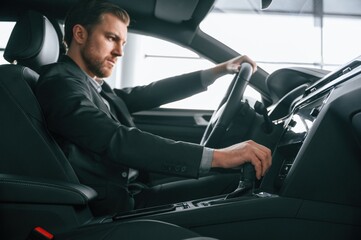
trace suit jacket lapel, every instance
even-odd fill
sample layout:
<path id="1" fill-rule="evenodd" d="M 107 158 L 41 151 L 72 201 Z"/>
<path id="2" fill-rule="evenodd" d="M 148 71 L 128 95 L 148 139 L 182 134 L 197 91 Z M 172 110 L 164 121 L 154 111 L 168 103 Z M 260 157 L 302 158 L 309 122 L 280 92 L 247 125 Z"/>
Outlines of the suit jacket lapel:
<path id="1" fill-rule="evenodd" d="M 105 98 L 109 103 L 111 107 L 115 112 L 117 117 L 121 123 L 129 127 L 135 127 L 135 125 L 127 107 L 122 99 L 116 95 L 109 85 L 108 86 L 105 82 L 102 86 L 101 96 Z"/>
<path id="2" fill-rule="evenodd" d="M 89 88 L 92 93 L 92 100 L 97 107 L 103 112 L 111 118 L 117 121 L 119 121 L 118 119 L 111 111 L 102 98 L 102 97 L 89 83 Z"/>

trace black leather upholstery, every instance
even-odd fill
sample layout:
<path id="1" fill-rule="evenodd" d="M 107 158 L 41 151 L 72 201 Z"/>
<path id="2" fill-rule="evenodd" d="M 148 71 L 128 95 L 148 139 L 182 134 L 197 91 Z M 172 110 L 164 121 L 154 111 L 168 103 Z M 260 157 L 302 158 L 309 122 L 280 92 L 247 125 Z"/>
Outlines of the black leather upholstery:
<path id="1" fill-rule="evenodd" d="M 0 119 L 1 133 L 0 144 L 1 148 L 0 155 L 0 165 L 1 173 L 40 177 L 57 180 L 62 180 L 75 183 L 79 182 L 72 168 L 60 148 L 50 135 L 48 134 L 40 107 L 30 87 L 26 82 L 35 82 L 39 75 L 25 66 L 7 64 L 0 66 L 0 103 L 2 115 Z"/>
<path id="2" fill-rule="evenodd" d="M 52 24 L 47 18 L 36 12 L 32 11 L 28 11 L 17 23 L 10 37 L 4 53 L 4 58 L 11 63 L 18 62 L 16 63 L 30 68 L 37 72 L 39 72 L 41 66 L 57 61 L 59 54 L 59 43 L 58 36 Z"/>
<path id="3" fill-rule="evenodd" d="M 95 198 L 97 194 L 93 189 L 87 186 L 63 181 L 57 181 L 35 177 L 27 177 L 16 175 L 0 174 L 0 188 L 2 193 L 1 200 L 3 201 L 15 203 L 22 203 L 24 202 L 38 204 L 58 204 L 81 205 L 86 205 L 91 200 Z"/>
<path id="4" fill-rule="evenodd" d="M 42 112 L 32 90 L 38 78 L 38 74 L 31 69 L 38 71 L 42 65 L 54 62 L 58 59 L 59 49 L 59 43 L 55 31 L 49 21 L 39 13 L 29 11 L 15 26 L 5 51 L 4 57 L 11 62 L 17 61 L 18 65 L 6 64 L 0 66 L 0 136 L 0 239 L 25 239 L 34 227 L 41 226 L 55 234 L 55 239 L 144 239 L 208 239 L 188 230 L 168 223 L 146 220 L 142 220 L 127 222 L 100 223 L 106 216 L 100 219 L 94 219 L 88 207 L 88 202 L 97 196 L 93 189 L 80 184 L 71 166 L 53 138 L 47 131 Z"/>

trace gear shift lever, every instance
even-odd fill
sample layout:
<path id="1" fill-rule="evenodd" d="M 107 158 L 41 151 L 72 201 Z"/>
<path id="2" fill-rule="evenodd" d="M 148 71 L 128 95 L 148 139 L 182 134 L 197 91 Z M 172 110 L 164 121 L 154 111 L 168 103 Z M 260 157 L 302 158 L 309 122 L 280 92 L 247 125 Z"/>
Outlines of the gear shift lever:
<path id="1" fill-rule="evenodd" d="M 266 108 L 262 102 L 257 101 L 254 106 L 255 111 L 259 114 L 261 114 L 264 118 L 263 129 L 266 134 L 268 134 L 272 133 L 274 126 L 274 125 L 271 120 L 269 116 Z"/>
<path id="2" fill-rule="evenodd" d="M 247 163 L 242 166 L 242 175 L 238 186 L 236 190 L 228 194 L 225 198 L 225 199 L 229 199 L 238 197 L 243 195 L 251 190 L 252 194 L 254 190 L 255 178 L 255 171 L 254 167 L 251 163 Z"/>

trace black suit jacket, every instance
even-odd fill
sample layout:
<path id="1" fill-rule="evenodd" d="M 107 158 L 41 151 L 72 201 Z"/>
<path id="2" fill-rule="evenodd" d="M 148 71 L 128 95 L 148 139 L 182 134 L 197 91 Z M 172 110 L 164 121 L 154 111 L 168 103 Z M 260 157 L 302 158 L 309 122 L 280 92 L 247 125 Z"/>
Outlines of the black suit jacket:
<path id="1" fill-rule="evenodd" d="M 69 57 L 65 56 L 59 62 L 44 67 L 36 87 L 35 93 L 43 110 L 49 130 L 52 132 L 71 163 L 81 182 L 95 188 L 98 192 L 100 199 L 109 197 L 109 185 L 114 185 L 120 188 L 126 188 L 128 167 L 147 171 L 193 178 L 198 177 L 203 147 L 196 144 L 175 141 L 150 134 L 131 126 L 130 113 L 151 108 L 192 95 L 205 90 L 200 78 L 200 71 L 158 81 L 145 86 L 112 90 L 107 84 L 103 88 L 111 98 L 107 99 L 111 106 L 112 113 L 104 103 L 100 95 L 91 84 L 86 74 Z"/>

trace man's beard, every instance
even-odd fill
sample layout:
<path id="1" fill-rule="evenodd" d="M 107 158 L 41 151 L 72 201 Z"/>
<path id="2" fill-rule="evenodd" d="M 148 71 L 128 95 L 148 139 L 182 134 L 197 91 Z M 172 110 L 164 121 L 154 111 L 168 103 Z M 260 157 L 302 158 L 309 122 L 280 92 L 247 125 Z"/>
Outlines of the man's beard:
<path id="1" fill-rule="evenodd" d="M 108 77 L 109 73 L 108 75 L 102 68 L 103 65 L 105 60 L 101 60 L 94 58 L 90 51 L 84 51 L 84 48 L 82 52 L 81 50 L 81 54 L 86 66 L 90 72 L 91 72 L 96 75 L 95 76 L 99 78 L 103 78 Z"/>

